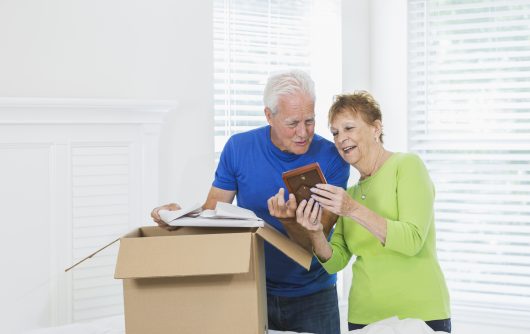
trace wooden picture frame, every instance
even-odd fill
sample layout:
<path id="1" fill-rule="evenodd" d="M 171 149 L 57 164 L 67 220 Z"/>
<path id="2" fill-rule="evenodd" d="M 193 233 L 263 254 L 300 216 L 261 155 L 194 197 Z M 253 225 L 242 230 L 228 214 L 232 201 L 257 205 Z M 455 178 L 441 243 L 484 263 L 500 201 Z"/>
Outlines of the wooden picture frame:
<path id="1" fill-rule="evenodd" d="M 282 179 L 286 185 L 288 192 L 294 194 L 298 205 L 303 200 L 309 200 L 312 193 L 309 189 L 320 183 L 327 183 L 318 163 L 316 162 L 291 170 L 287 171 L 282 174 Z"/>

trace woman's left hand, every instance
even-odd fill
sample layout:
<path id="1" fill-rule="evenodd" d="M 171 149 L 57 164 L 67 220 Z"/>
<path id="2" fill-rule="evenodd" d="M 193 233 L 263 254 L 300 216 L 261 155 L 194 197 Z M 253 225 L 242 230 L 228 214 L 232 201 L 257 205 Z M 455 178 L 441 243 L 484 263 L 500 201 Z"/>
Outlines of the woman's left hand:
<path id="1" fill-rule="evenodd" d="M 315 188 L 311 188 L 311 192 L 313 192 L 312 198 L 316 200 L 322 207 L 335 214 L 339 216 L 352 216 L 354 211 L 358 208 L 359 204 L 354 200 L 350 196 L 343 188 L 335 186 L 328 184 L 317 184 Z"/>

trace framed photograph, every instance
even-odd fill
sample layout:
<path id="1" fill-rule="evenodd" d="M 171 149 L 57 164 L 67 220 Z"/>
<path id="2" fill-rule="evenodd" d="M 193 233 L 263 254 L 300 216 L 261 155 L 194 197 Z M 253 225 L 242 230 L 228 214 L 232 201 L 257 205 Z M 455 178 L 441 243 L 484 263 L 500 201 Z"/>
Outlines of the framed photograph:
<path id="1" fill-rule="evenodd" d="M 327 183 L 318 163 L 316 162 L 291 170 L 287 171 L 282 174 L 283 179 L 289 192 L 293 194 L 299 204 L 303 199 L 309 200 L 312 193 L 309 189 L 320 183 Z"/>

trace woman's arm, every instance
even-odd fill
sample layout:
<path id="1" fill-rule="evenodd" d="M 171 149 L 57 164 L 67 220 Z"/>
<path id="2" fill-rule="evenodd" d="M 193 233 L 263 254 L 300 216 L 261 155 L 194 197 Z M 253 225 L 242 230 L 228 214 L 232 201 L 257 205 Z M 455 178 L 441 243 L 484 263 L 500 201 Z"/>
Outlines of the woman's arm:
<path id="1" fill-rule="evenodd" d="M 315 200 L 311 199 L 309 201 L 303 200 L 299 205 L 296 211 L 296 222 L 308 232 L 309 237 L 314 253 L 321 262 L 325 262 L 332 257 L 332 250 L 327 240 L 322 222 L 323 209 L 320 206 Z"/>
<path id="2" fill-rule="evenodd" d="M 326 212 L 315 200 L 311 199 L 302 201 L 296 211 L 296 221 L 300 227 L 307 231 L 313 250 L 313 252 L 320 262 L 325 270 L 330 274 L 335 273 L 343 269 L 349 262 L 352 256 L 344 239 L 343 231 L 342 218 L 339 218 L 329 244 L 323 230 L 324 228 L 321 222 L 322 216 Z"/>
<path id="3" fill-rule="evenodd" d="M 386 242 L 387 230 L 387 223 L 386 219 L 373 211 L 355 201 L 344 189 L 328 184 L 318 184 L 316 188 L 310 189 L 314 194 L 312 197 L 324 208 L 337 215 L 351 218 L 355 220 L 369 231 L 384 244 Z"/>
<path id="4" fill-rule="evenodd" d="M 382 242 L 385 247 L 409 256 L 414 256 L 422 249 L 428 234 L 434 223 L 433 213 L 434 193 L 434 187 L 430 178 L 428 172 L 420 158 L 415 155 L 407 155 L 399 164 L 396 174 L 396 189 L 397 213 L 395 219 L 384 217 L 373 211 L 351 198 L 349 194 L 340 188 L 323 184 L 311 189 L 314 193 L 313 197 L 323 207 L 340 216 L 350 217 L 363 226 Z"/>

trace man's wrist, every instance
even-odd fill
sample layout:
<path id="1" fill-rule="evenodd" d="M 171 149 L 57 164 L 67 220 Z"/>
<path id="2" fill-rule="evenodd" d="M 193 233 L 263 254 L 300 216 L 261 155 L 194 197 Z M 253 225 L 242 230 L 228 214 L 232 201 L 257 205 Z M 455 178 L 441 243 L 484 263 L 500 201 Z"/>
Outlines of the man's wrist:
<path id="1" fill-rule="evenodd" d="M 294 223 L 296 222 L 294 217 L 289 217 L 287 218 L 278 218 L 280 221 L 281 222 L 285 224 L 289 224 Z"/>

